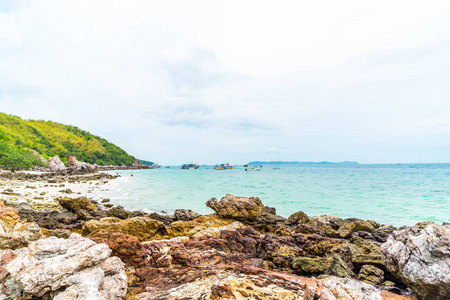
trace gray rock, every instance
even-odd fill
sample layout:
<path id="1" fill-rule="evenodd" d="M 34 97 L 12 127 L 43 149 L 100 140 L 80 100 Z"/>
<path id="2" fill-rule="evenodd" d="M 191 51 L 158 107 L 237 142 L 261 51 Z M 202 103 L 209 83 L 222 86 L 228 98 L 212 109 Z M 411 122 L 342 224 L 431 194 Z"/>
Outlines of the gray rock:
<path id="1" fill-rule="evenodd" d="M 446 224 L 441 226 L 432 224 L 424 228 L 408 228 L 403 230 L 395 231 L 381 247 L 381 250 L 385 258 L 387 270 L 408 286 L 422 299 L 432 299 L 439 300 L 450 299 L 450 225 Z"/>
<path id="2" fill-rule="evenodd" d="M 174 215 L 176 220 L 186 221 L 190 221 L 200 216 L 201 215 L 194 211 L 193 211 L 190 209 L 177 209 L 176 211 L 175 209 Z"/>
<path id="3" fill-rule="evenodd" d="M 57 155 L 53 157 L 50 157 L 48 162 L 50 170 L 53 172 L 60 172 L 65 170 L 65 167 L 63 161 L 62 163 L 60 159 Z"/>

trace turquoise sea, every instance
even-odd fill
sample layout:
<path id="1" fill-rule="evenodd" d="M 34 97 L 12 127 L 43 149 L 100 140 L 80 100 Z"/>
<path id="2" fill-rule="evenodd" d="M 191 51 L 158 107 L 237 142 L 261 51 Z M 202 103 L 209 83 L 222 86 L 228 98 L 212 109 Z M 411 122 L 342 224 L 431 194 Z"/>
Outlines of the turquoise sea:
<path id="1" fill-rule="evenodd" d="M 440 223 L 450 221 L 450 164 L 377 164 L 375 165 L 264 165 L 260 171 L 245 171 L 242 167 L 231 170 L 214 170 L 212 166 L 203 166 L 195 170 L 181 170 L 179 166 L 149 170 L 117 171 L 111 173 L 119 173 L 122 177 L 111 181 L 92 193 L 95 199 L 110 198 L 112 203 L 123 206 L 128 209 L 171 213 L 178 208 L 189 208 L 203 214 L 213 213 L 204 203 L 212 197 L 221 198 L 227 193 L 240 196 L 258 196 L 265 205 L 275 207 L 278 214 L 286 217 L 297 211 L 303 211 L 310 216 L 326 214 L 347 218 L 354 217 L 374 220 L 380 223 L 398 225 L 412 225 L 420 221 L 429 220 Z"/>

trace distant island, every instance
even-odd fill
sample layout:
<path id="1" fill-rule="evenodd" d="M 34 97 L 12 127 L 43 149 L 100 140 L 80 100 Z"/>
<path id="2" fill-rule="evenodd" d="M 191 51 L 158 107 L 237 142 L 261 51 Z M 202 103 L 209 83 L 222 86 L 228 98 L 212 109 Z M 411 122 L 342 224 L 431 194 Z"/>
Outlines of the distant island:
<path id="1" fill-rule="evenodd" d="M 155 164 L 154 162 L 144 160 L 140 159 L 139 158 L 140 163 L 148 166 L 151 166 Z"/>
<path id="2" fill-rule="evenodd" d="M 253 161 L 248 163 L 248 165 L 277 165 L 281 164 L 286 165 L 290 164 L 303 165 L 314 165 L 333 164 L 344 164 L 355 165 L 359 163 L 355 161 L 334 162 L 323 161 L 321 162 L 298 161 Z"/>

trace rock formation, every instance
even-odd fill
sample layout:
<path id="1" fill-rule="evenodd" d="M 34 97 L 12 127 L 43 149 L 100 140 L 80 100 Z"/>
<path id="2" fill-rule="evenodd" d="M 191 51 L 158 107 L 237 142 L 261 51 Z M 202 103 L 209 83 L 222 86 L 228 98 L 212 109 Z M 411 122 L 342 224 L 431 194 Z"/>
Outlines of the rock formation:
<path id="1" fill-rule="evenodd" d="M 233 196 L 233 195 L 228 194 L 219 201 L 215 198 L 213 198 L 207 201 L 206 205 L 211 208 L 220 216 L 224 218 L 233 218 L 239 220 L 256 220 L 263 209 L 264 206 L 261 201 L 258 197 L 249 197 L 251 198 Z"/>
<path id="2" fill-rule="evenodd" d="M 439 225 L 431 224 L 424 228 L 410 228 L 393 232 L 392 236 L 389 237 L 386 243 L 381 246 L 381 250 L 384 255 L 387 270 L 407 285 L 422 299 L 435 299 L 439 300 L 450 299 L 450 224 Z"/>
<path id="3" fill-rule="evenodd" d="M 50 157 L 48 162 L 50 170 L 50 171 L 55 172 L 60 172 L 65 170 L 65 166 L 64 164 L 56 154 L 54 157 Z"/>
<path id="4" fill-rule="evenodd" d="M 15 251 L 7 250 L 0 250 L 0 279 L 2 283 L 0 287 L 0 299 L 32 299 L 39 298 L 60 300 L 85 299 L 100 300 L 107 299 L 116 300 L 123 299 L 127 291 L 127 277 L 124 270 L 124 265 L 118 257 L 110 257 L 111 251 L 106 244 L 98 244 L 77 234 L 73 234 L 67 239 L 61 239 L 53 237 L 42 239 L 32 243 L 27 247 Z"/>
<path id="5" fill-rule="evenodd" d="M 95 172 L 96 167 L 93 165 L 83 162 L 78 161 L 75 156 L 74 156 L 70 154 L 67 157 L 67 170 L 70 172 L 88 172 L 90 173 Z"/>

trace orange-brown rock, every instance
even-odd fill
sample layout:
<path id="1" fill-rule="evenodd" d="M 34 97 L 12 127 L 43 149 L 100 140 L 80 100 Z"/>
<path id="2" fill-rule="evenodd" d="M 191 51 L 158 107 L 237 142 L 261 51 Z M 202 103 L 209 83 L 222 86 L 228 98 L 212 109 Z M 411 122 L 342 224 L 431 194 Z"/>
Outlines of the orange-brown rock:
<path id="1" fill-rule="evenodd" d="M 134 236 L 140 240 L 138 241 L 143 241 L 160 238 L 168 238 L 168 231 L 162 222 L 146 217 L 136 217 L 123 220 L 109 217 L 98 220 L 91 220 L 86 222 L 82 230 L 82 235 L 88 237 L 96 237 L 105 238 L 109 237 L 111 233 L 121 233 Z"/>
<path id="2" fill-rule="evenodd" d="M 120 233 L 113 233 L 107 238 L 90 238 L 94 241 L 98 243 L 103 243 L 107 244 L 112 251 L 112 256 L 118 256 L 123 261 L 132 265 L 137 268 L 143 266 L 145 266 L 148 260 L 149 251 L 141 244 L 137 238 L 132 236 Z"/>

